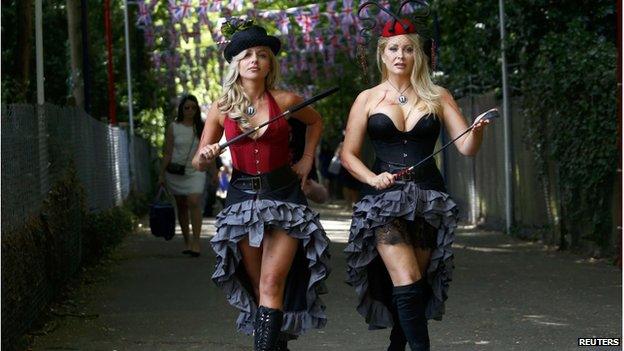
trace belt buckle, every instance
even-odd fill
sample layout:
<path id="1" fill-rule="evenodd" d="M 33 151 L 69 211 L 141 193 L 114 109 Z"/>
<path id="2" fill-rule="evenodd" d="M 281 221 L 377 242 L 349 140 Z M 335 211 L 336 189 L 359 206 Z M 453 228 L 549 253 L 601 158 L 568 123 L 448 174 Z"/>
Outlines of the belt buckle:
<path id="1" fill-rule="evenodd" d="M 404 182 L 408 182 L 413 180 L 413 173 L 411 172 L 412 171 L 401 174 L 401 175 L 397 180 Z"/>
<path id="2" fill-rule="evenodd" d="M 259 191 L 261 188 L 261 178 L 259 177 L 252 177 L 251 180 L 251 187 L 253 191 Z"/>

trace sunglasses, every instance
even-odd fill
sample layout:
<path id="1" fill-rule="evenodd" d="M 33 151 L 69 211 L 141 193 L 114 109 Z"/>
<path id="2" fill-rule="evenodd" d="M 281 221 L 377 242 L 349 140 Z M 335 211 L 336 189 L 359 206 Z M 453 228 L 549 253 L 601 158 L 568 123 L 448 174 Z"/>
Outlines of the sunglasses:
<path id="1" fill-rule="evenodd" d="M 184 110 L 189 110 L 191 109 L 196 110 L 197 108 L 197 106 L 195 105 L 186 105 L 185 107 L 184 105 Z"/>

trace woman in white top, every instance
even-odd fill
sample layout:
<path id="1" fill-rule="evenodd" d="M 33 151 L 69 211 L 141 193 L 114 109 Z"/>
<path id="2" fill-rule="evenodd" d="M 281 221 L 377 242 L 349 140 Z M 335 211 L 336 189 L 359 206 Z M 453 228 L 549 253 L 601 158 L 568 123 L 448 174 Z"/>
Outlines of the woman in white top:
<path id="1" fill-rule="evenodd" d="M 186 247 L 183 252 L 197 258 L 200 254 L 200 239 L 202 221 L 201 204 L 206 178 L 205 172 L 200 172 L 193 168 L 191 162 L 199 143 L 198 137 L 203 129 L 203 124 L 197 98 L 192 95 L 184 95 L 178 107 L 178 113 L 175 121 L 169 125 L 165 137 L 165 154 L 160 170 L 159 183 L 167 186 L 175 198 L 177 207 L 178 219 L 185 242 Z M 189 212 L 193 234 L 192 239 L 189 234 Z"/>

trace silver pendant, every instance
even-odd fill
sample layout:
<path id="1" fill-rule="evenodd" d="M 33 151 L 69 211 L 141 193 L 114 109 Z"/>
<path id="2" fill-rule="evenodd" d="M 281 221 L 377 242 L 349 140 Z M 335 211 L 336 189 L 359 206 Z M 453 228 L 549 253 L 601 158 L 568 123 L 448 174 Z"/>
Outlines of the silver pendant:
<path id="1" fill-rule="evenodd" d="M 398 97 L 398 101 L 400 105 L 403 105 L 407 103 L 407 97 L 403 95 L 401 95 Z"/>
<path id="2" fill-rule="evenodd" d="M 255 115 L 256 111 L 255 107 L 253 106 L 248 106 L 246 110 L 246 114 L 251 117 L 251 116 Z"/>

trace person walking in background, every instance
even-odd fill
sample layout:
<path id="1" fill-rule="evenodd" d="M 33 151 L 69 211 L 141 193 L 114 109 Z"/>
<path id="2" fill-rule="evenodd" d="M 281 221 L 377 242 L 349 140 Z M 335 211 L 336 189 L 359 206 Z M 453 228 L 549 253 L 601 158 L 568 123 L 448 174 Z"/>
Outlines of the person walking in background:
<path id="1" fill-rule="evenodd" d="M 185 248 L 182 252 L 193 257 L 200 257 L 200 238 L 202 222 L 202 200 L 206 179 L 206 173 L 195 170 L 192 165 L 192 158 L 198 148 L 200 135 L 203 129 L 203 124 L 197 98 L 192 95 L 184 95 L 178 106 L 176 119 L 168 126 L 165 136 L 165 152 L 159 175 L 159 183 L 166 186 L 174 196 L 176 204 L 178 220 L 184 238 Z M 189 230 L 189 218 L 192 229 L 192 237 Z"/>
<path id="2" fill-rule="evenodd" d="M 331 193 L 336 193 L 332 189 L 332 180 L 337 176 L 329 172 L 329 167 L 331 160 L 333 156 L 333 149 L 329 147 L 328 143 L 322 140 L 320 144 L 320 151 L 318 157 L 318 168 L 321 179 L 320 182 L 328 191 L 330 200 L 332 197 Z"/>
<path id="3" fill-rule="evenodd" d="M 217 197 L 220 202 L 221 209 L 225 208 L 225 200 L 227 196 L 227 191 L 229 187 L 229 183 L 231 176 L 230 168 L 226 165 L 223 164 L 219 169 L 218 174 L 218 188 L 216 194 Z"/>
<path id="4" fill-rule="evenodd" d="M 363 6 L 374 5 L 391 15 L 382 30 L 377 45 L 377 63 L 381 73 L 381 83 L 360 93 L 353 104 L 349 116 L 341 157 L 343 166 L 364 184 L 362 191 L 363 198 L 355 204 L 348 245 L 345 250 L 347 257 L 348 282 L 355 287 L 358 297 L 358 312 L 364 316 L 371 329 L 392 327 L 389 350 L 404 350 L 407 342 L 412 351 L 430 350 L 427 319 L 442 319 L 453 266 L 452 246 L 458 211 L 457 207 L 446 192 L 444 182 L 434 159 L 409 173 L 396 173 L 423 160 L 433 152 L 442 124 L 450 137 L 460 135 L 468 126 L 452 96 L 447 90 L 434 84 L 431 79 L 432 44 L 424 24 L 429 11 L 428 6 L 424 1 L 402 1 L 415 6 L 414 20 L 399 17 L 374 1 L 368 1 Z M 484 129 L 489 121 L 476 121 L 471 132 L 456 141 L 455 145 L 462 155 L 475 155 L 481 145 Z M 361 161 L 360 152 L 366 134 L 370 138 L 377 158 L 371 170 Z"/>
<path id="5" fill-rule="evenodd" d="M 329 241 L 322 227 L 317 213 L 310 209 L 301 188 L 312 168 L 314 151 L 318 143 L 322 129 L 321 116 L 309 106 L 290 116 L 303 122 L 307 129 L 303 156 L 296 164 L 291 164 L 291 153 L 289 148 L 290 128 L 286 119 L 280 118 L 229 146 L 233 167 L 225 208 L 216 217 L 217 232 L 211 243 L 218 258 L 212 280 L 224 290 L 230 303 L 241 311 L 236 324 L 239 331 L 254 335 L 254 350 L 287 350 L 287 340 L 313 328 L 322 328 L 326 324 L 325 307 L 319 296 L 325 290 L 324 282 L 329 272 Z M 222 33 L 232 35 L 231 40 L 224 50 L 224 56 L 228 64 L 221 97 L 212 105 L 193 165 L 201 171 L 222 151 L 218 143 L 224 133 L 228 141 L 258 126 L 291 107 L 302 102 L 302 98 L 291 92 L 275 89 L 280 68 L 276 55 L 282 45 L 277 37 L 267 35 L 266 30 L 250 21 L 241 21 L 231 17 L 222 28 Z"/>

